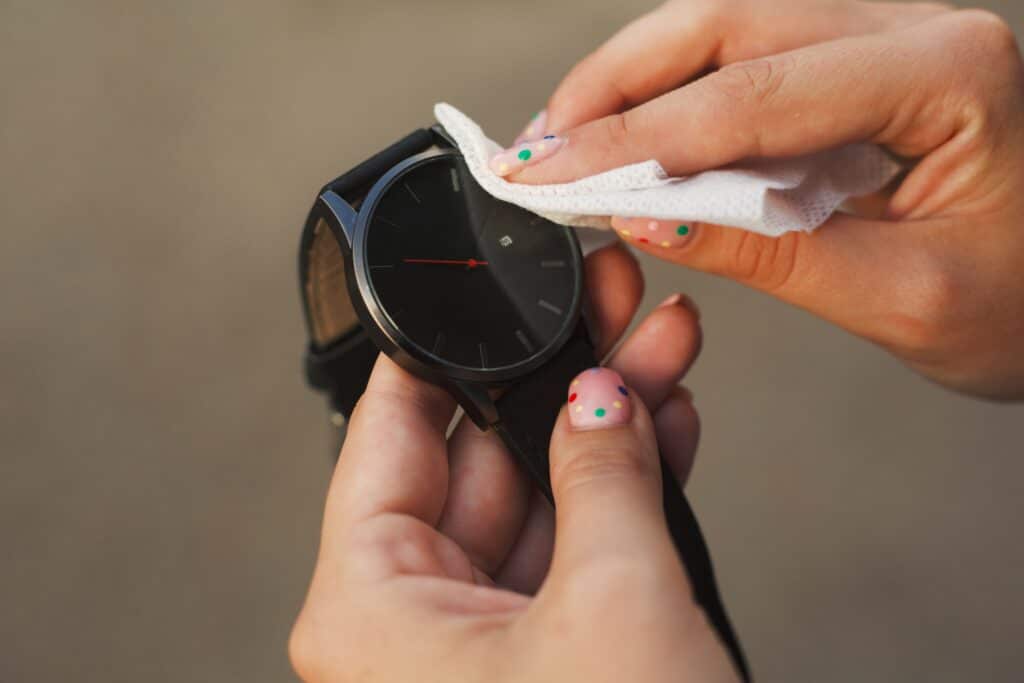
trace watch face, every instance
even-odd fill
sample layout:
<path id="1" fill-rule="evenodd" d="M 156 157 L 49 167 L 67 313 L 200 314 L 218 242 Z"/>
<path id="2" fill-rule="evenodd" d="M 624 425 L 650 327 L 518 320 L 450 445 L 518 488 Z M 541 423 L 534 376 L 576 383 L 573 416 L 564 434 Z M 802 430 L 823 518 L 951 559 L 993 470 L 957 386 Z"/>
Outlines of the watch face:
<path id="1" fill-rule="evenodd" d="M 365 231 L 365 272 L 376 303 L 405 340 L 433 361 L 470 370 L 504 369 L 528 363 L 564 339 L 578 315 L 580 280 L 580 250 L 570 230 L 488 195 L 473 179 L 460 155 L 450 153 L 415 163 L 395 176 L 385 188 L 374 195 Z"/>

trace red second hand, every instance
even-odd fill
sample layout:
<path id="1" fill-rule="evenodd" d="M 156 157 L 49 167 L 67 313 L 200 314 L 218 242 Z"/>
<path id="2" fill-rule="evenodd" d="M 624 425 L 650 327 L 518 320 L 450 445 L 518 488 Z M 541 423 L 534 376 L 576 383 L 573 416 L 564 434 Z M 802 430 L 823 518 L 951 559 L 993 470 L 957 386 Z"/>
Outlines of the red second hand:
<path id="1" fill-rule="evenodd" d="M 402 262 L 409 263 L 434 264 L 453 265 L 465 265 L 470 268 L 488 265 L 488 261 L 478 261 L 472 258 L 463 260 L 459 259 L 427 259 L 405 258 Z"/>

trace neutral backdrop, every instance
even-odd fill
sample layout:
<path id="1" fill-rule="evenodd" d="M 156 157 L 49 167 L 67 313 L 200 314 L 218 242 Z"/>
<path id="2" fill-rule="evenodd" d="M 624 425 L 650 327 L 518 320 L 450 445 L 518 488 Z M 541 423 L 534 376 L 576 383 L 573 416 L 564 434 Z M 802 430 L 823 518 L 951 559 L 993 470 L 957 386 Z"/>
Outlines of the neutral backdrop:
<path id="1" fill-rule="evenodd" d="M 291 681 L 285 641 L 309 580 L 329 471 L 330 434 L 323 402 L 304 388 L 299 371 L 303 337 L 295 269 L 299 227 L 319 183 L 431 119 L 431 105 L 442 98 L 464 108 L 494 133 L 509 139 L 574 62 L 653 3 L 592 0 L 325 2 L 303 0 L 153 3 L 0 1 L 0 651 L 0 681 Z M 946 393 L 916 377 L 883 352 L 783 304 L 719 279 L 644 260 L 649 279 L 646 309 L 672 291 L 686 291 L 703 307 L 706 348 L 690 379 L 706 432 L 690 492 L 715 556 L 720 583 L 755 670 L 763 681 L 1017 681 L 1024 669 L 1024 554 L 1019 527 L 1024 519 L 1024 407 L 985 404 Z M 985 3 L 1024 28 L 1019 0 Z"/>

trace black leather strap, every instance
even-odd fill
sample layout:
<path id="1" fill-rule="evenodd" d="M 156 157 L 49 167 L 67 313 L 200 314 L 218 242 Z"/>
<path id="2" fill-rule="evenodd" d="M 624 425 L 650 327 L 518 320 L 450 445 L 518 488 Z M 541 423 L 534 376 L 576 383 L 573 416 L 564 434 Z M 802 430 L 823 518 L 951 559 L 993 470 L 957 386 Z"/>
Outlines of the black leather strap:
<path id="1" fill-rule="evenodd" d="M 375 182 L 394 166 L 405 159 L 427 150 L 438 142 L 437 134 L 432 129 L 418 129 L 382 151 L 326 184 L 321 191 L 333 191 L 351 204 L 356 205 Z"/>
<path id="2" fill-rule="evenodd" d="M 663 505 L 670 534 L 690 580 L 695 599 L 705 612 L 712 626 L 722 641 L 744 681 L 750 681 L 750 671 L 744 653 L 727 614 L 719 592 L 709 551 L 694 513 L 666 462 L 662 459 Z"/>
<path id="3" fill-rule="evenodd" d="M 556 355 L 538 371 L 526 377 L 508 389 L 496 402 L 499 420 L 493 427 L 510 451 L 523 465 L 549 501 L 553 501 L 550 481 L 548 453 L 549 440 L 560 410 L 565 401 L 566 389 L 575 376 L 598 364 L 594 349 L 582 322 L 577 332 Z"/>

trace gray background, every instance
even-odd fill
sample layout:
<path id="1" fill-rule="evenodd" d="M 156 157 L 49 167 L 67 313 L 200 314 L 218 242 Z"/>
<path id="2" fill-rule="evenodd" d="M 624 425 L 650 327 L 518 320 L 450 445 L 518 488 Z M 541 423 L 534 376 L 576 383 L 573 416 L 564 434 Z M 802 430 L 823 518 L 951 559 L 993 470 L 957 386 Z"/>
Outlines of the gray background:
<path id="1" fill-rule="evenodd" d="M 318 183 L 430 119 L 431 103 L 443 98 L 467 110 L 494 132 L 510 138 L 576 60 L 651 4 L 598 0 L 491 2 L 297 2 L 53 3 L 8 0 L 0 4 L 0 430 L 0 681 L 289 681 L 285 641 L 310 576 L 327 478 L 329 434 L 322 401 L 305 390 L 298 373 L 303 336 L 294 271 L 299 226 Z M 781 304 L 721 280 L 648 261 L 648 307 L 674 289 L 690 293 L 703 307 L 707 345 L 690 379 L 706 432 L 690 492 L 711 541 L 724 593 L 756 671 L 765 681 L 1019 680 L 1024 666 L 1024 552 L 1017 527 L 1023 518 L 1022 408 L 977 403 L 931 387 L 875 348 Z M 1024 28 L 1017 0 L 986 3 Z"/>

